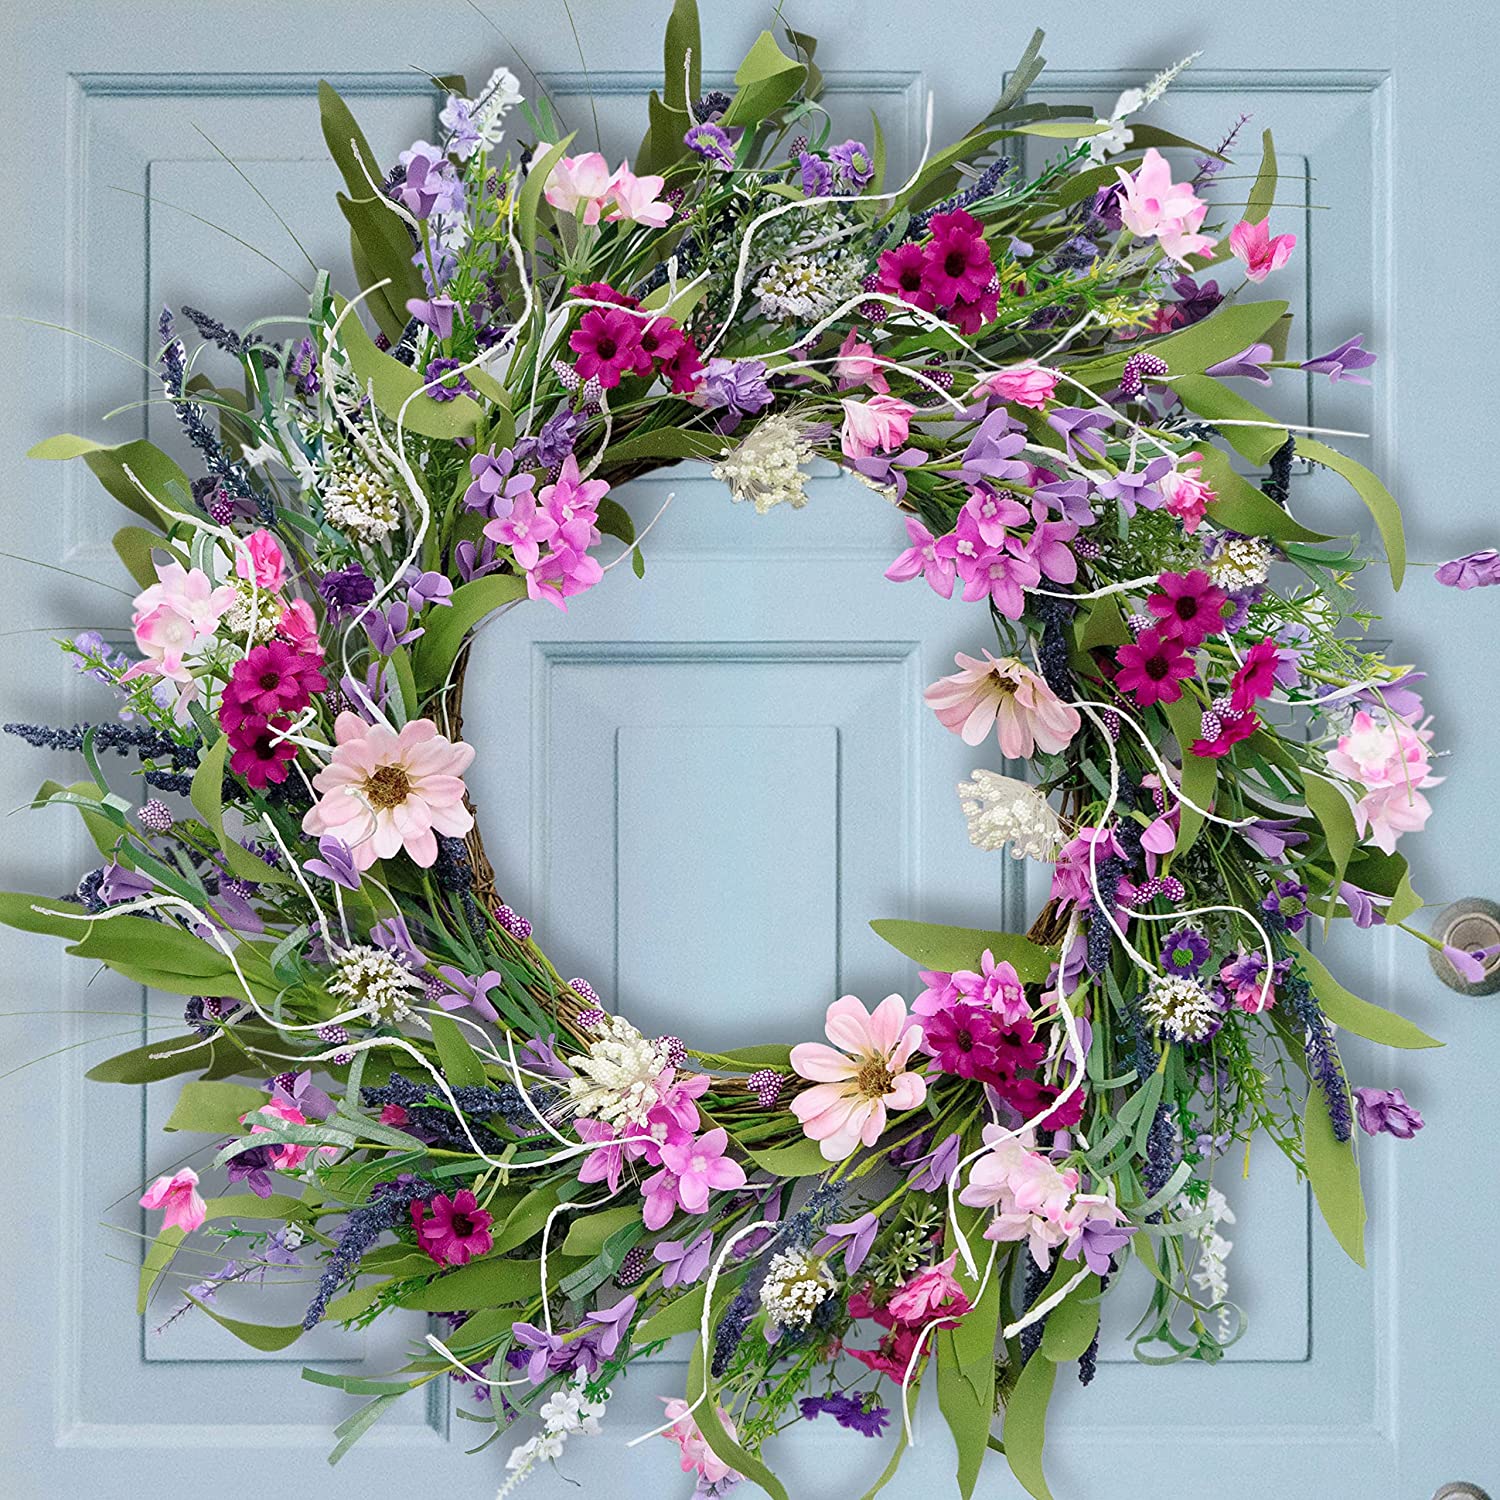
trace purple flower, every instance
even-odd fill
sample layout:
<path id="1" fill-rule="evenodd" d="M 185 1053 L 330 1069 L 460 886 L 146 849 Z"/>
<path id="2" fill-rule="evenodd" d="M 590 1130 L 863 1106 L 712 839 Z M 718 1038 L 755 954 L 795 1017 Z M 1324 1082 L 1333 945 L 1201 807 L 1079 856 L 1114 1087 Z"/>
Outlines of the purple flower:
<path id="1" fill-rule="evenodd" d="M 383 611 L 374 609 L 364 617 L 363 624 L 370 641 L 380 655 L 389 657 L 397 647 L 409 643 L 425 633 L 424 628 L 413 625 L 413 614 L 403 601 L 394 601 Z"/>
<path id="2" fill-rule="evenodd" d="M 1006 409 L 1001 407 L 987 415 L 973 433 L 964 452 L 959 474 L 970 485 L 987 478 L 1000 481 L 1023 479 L 1029 474 L 1028 465 L 1017 457 L 1026 444 L 1026 434 L 1013 421 Z"/>
<path id="3" fill-rule="evenodd" d="M 1180 300 L 1174 306 L 1180 320 L 1179 326 L 1186 326 L 1201 320 L 1213 312 L 1224 299 L 1215 280 L 1210 280 L 1199 285 L 1192 276 L 1182 275 L 1172 283 L 1172 289 Z"/>
<path id="4" fill-rule="evenodd" d="M 1170 456 L 1162 456 L 1150 461 L 1142 471 L 1123 471 L 1098 485 L 1098 493 L 1105 498 L 1116 500 L 1121 510 L 1129 517 L 1134 517 L 1138 508 L 1150 511 L 1160 508 L 1164 498 L 1157 487 L 1159 483 L 1175 466 Z"/>
<path id="5" fill-rule="evenodd" d="M 854 1394 L 835 1392 L 826 1396 L 801 1398 L 798 1403 L 803 1419 L 814 1420 L 822 1413 L 830 1414 L 839 1425 L 868 1437 L 879 1437 L 890 1419 L 890 1411 L 877 1403 L 866 1407 L 866 1401 L 873 1401 L 873 1393 L 864 1397 Z"/>
<path id="6" fill-rule="evenodd" d="M 1326 374 L 1332 382 L 1344 380 L 1354 383 L 1368 385 L 1372 382 L 1350 372 L 1370 368 L 1376 363 L 1377 355 L 1360 346 L 1364 334 L 1358 334 L 1325 353 L 1303 362 L 1300 368 L 1315 373 Z"/>
<path id="7" fill-rule="evenodd" d="M 310 1120 L 325 1120 L 334 1114 L 336 1106 L 328 1094 L 313 1084 L 311 1070 L 307 1069 L 291 1075 L 282 1074 L 269 1082 L 273 1097 L 298 1109 Z"/>
<path id="8" fill-rule="evenodd" d="M 426 299 L 408 299 L 406 309 L 411 316 L 435 333 L 439 339 L 445 340 L 451 338 L 457 304 L 451 297 L 441 295 Z"/>
<path id="9" fill-rule="evenodd" d="M 914 1191 L 929 1193 L 946 1192 L 948 1184 L 958 1163 L 961 1139 L 956 1132 L 946 1137 L 931 1153 L 916 1164 L 916 1170 L 909 1176 L 907 1186 Z"/>
<path id="10" fill-rule="evenodd" d="M 462 371 L 462 362 L 456 358 L 440 357 L 429 362 L 424 372 L 424 392 L 435 401 L 444 402 L 453 400 L 462 395 L 474 395 L 474 389 Z"/>
<path id="11" fill-rule="evenodd" d="M 1161 961 L 1168 972 L 1175 975 L 1196 975 L 1210 955 L 1210 945 L 1205 936 L 1193 926 L 1175 928 L 1168 936 L 1161 949 Z"/>
<path id="12" fill-rule="evenodd" d="M 1272 383 L 1272 377 L 1263 365 L 1272 358 L 1272 350 L 1269 344 L 1257 342 L 1236 354 L 1207 368 L 1204 373 L 1215 378 L 1245 378 L 1266 384 Z"/>
<path id="13" fill-rule="evenodd" d="M 1441 951 L 1450 964 L 1465 981 L 1474 984 L 1482 982 L 1485 977 L 1484 965 L 1480 956 L 1485 950 L 1464 950 L 1452 945 L 1444 944 Z"/>
<path id="14" fill-rule="evenodd" d="M 754 359 L 737 361 L 724 358 L 713 358 L 708 361 L 696 393 L 698 403 L 710 410 L 724 409 L 737 420 L 742 416 L 757 413 L 772 403 L 773 397 L 767 378 L 767 368 L 763 362 Z"/>
<path id="15" fill-rule="evenodd" d="M 1338 888 L 1338 898 L 1344 902 L 1356 927 L 1363 929 L 1384 924 L 1384 916 L 1376 907 L 1375 896 L 1345 880 Z"/>
<path id="16" fill-rule="evenodd" d="M 687 131 L 683 138 L 685 144 L 693 153 L 722 170 L 732 170 L 735 165 L 735 142 L 728 131 L 716 124 L 704 123 L 695 125 Z"/>
<path id="17" fill-rule="evenodd" d="M 841 185 L 856 190 L 862 189 L 872 181 L 874 174 L 874 163 L 868 150 L 864 143 L 850 139 L 831 149 L 830 156 L 835 174 Z"/>
<path id="18" fill-rule="evenodd" d="M 376 584 L 358 563 L 351 563 L 345 568 L 327 573 L 318 582 L 317 591 L 335 618 L 354 611 L 366 604 L 375 596 Z"/>
<path id="19" fill-rule="evenodd" d="M 437 1002 L 442 1009 L 449 1012 L 470 1006 L 483 1020 L 495 1023 L 499 1020 L 498 1012 L 489 998 L 489 991 L 496 986 L 503 986 L 503 976 L 495 971 L 486 971 L 476 978 L 464 975 L 462 971 L 450 965 L 441 965 L 437 972 L 450 987 L 448 991 L 437 996 Z"/>
<path id="20" fill-rule="evenodd" d="M 313 874 L 318 875 L 350 891 L 358 890 L 360 885 L 360 873 L 348 845 L 336 835 L 327 834 L 320 837 L 318 844 L 319 858 L 304 862 L 304 869 Z"/>
<path id="21" fill-rule="evenodd" d="M 270 1174 L 271 1156 L 276 1148 L 269 1146 L 252 1147 L 232 1157 L 226 1162 L 226 1176 L 230 1183 L 244 1182 L 255 1195 L 261 1198 L 269 1197 L 273 1190 L 273 1182 Z"/>
<path id="22" fill-rule="evenodd" d="M 856 1272 L 865 1260 L 880 1226 L 880 1220 L 871 1212 L 866 1212 L 854 1220 L 839 1224 L 827 1224 L 826 1235 L 820 1250 L 831 1249 L 837 1241 L 844 1240 L 844 1268 L 850 1274 Z"/>
<path id="23" fill-rule="evenodd" d="M 811 152 L 803 151 L 798 158 L 802 193 L 804 197 L 825 197 L 831 195 L 833 186 L 833 168 L 829 162 Z"/>
<path id="24" fill-rule="evenodd" d="M 398 912 L 372 926 L 370 933 L 371 942 L 410 968 L 419 968 L 427 962 L 425 956 L 416 948 L 402 915 Z"/>
<path id="25" fill-rule="evenodd" d="M 573 1077 L 574 1070 L 559 1058 L 555 1050 L 555 1036 L 550 1034 L 545 1037 L 534 1037 L 518 1048 L 517 1059 L 521 1066 L 533 1072 L 560 1079 Z"/>
<path id="26" fill-rule="evenodd" d="M 1035 498 L 1058 510 L 1062 518 L 1081 527 L 1092 525 L 1097 518 L 1089 504 L 1089 486 L 1087 481 L 1081 480 L 1059 480 L 1039 485 L 1035 491 Z"/>
<path id="27" fill-rule="evenodd" d="M 289 362 L 288 371 L 295 379 L 296 390 L 300 395 L 309 396 L 317 393 L 322 386 L 318 372 L 318 350 L 311 339 L 303 338 L 298 343 Z"/>
<path id="28" fill-rule="evenodd" d="M 1286 849 L 1306 843 L 1309 836 L 1301 827 L 1299 820 L 1292 818 L 1260 819 L 1241 828 L 1240 834 L 1267 859 L 1281 861 L 1284 857 Z"/>
<path id="29" fill-rule="evenodd" d="M 1065 450 L 1069 457 L 1078 458 L 1080 449 L 1095 457 L 1103 457 L 1106 445 L 1104 430 L 1114 423 L 1114 416 L 1108 412 L 1087 410 L 1074 407 L 1058 407 L 1048 414 L 1047 423 L 1063 437 Z"/>
<path id="30" fill-rule="evenodd" d="M 1109 1274 L 1112 1268 L 1112 1259 L 1129 1241 L 1138 1226 L 1126 1223 L 1115 1223 L 1103 1216 L 1090 1216 L 1084 1220 L 1076 1240 L 1063 1251 L 1063 1259 L 1077 1260 L 1081 1255 L 1090 1271 L 1101 1276 Z"/>
<path id="31" fill-rule="evenodd" d="M 1386 1090 L 1368 1087 L 1357 1087 L 1353 1090 L 1359 1126 L 1369 1135 L 1388 1133 L 1400 1139 L 1409 1139 L 1425 1125 L 1421 1114 L 1409 1105 L 1400 1089 Z"/>
<path id="32" fill-rule="evenodd" d="M 453 590 L 453 583 L 443 574 L 436 571 L 421 571 L 411 567 L 406 575 L 408 582 L 406 601 L 415 614 L 430 606 L 451 607 Z"/>
<path id="33" fill-rule="evenodd" d="M 404 180 L 393 189 L 395 198 L 417 219 L 427 219 L 435 212 L 457 214 L 463 212 L 465 200 L 463 184 L 442 148 L 423 141 L 416 141 L 410 149 L 400 153 L 399 160 L 406 170 Z"/>
<path id="34" fill-rule="evenodd" d="M 661 1283 L 667 1288 L 691 1286 L 701 1279 L 711 1259 L 712 1237 L 710 1232 L 690 1241 L 660 1241 L 653 1247 L 653 1258 L 665 1267 Z"/>
<path id="35" fill-rule="evenodd" d="M 1262 900 L 1261 907 L 1270 917 L 1279 918 L 1288 932 L 1300 933 L 1306 925 L 1308 887 L 1295 879 L 1289 878 L 1277 881 L 1272 891 Z"/>
<path id="36" fill-rule="evenodd" d="M 573 451 L 578 438 L 587 425 L 588 417 L 584 412 L 564 409 L 547 420 L 535 436 L 524 438 L 517 442 L 514 450 L 516 463 L 521 466 L 551 469 L 558 467 Z"/>
<path id="37" fill-rule="evenodd" d="M 1447 561 L 1438 567 L 1434 576 L 1439 584 L 1464 591 L 1500 583 L 1500 550 L 1484 549 Z"/>
<path id="38" fill-rule="evenodd" d="M 611 1357 L 616 1351 L 629 1326 L 637 1308 L 637 1299 L 632 1295 L 628 1295 L 619 1302 L 608 1308 L 596 1310 L 585 1327 L 590 1336 L 594 1336 L 594 1329 L 598 1329 L 597 1341 L 599 1353 L 605 1358 Z"/>
<path id="39" fill-rule="evenodd" d="M 149 878 L 112 861 L 105 869 L 99 888 L 99 894 L 104 903 L 110 905 L 127 902 L 151 894 L 155 888 L 154 884 Z"/>
<path id="40" fill-rule="evenodd" d="M 568 1348 L 561 1337 L 546 1332 L 529 1323 L 521 1322 L 511 1326 L 517 1348 L 512 1348 L 507 1357 L 512 1366 L 518 1368 L 524 1367 L 532 1384 L 539 1384 L 555 1371 L 568 1368 L 571 1360 Z M 574 1340 L 575 1345 L 582 1341 Z"/>
<path id="41" fill-rule="evenodd" d="M 482 539 L 477 549 L 473 541 L 464 538 L 455 547 L 455 565 L 461 579 L 466 583 L 493 571 L 499 566 L 497 545 L 489 539 Z"/>

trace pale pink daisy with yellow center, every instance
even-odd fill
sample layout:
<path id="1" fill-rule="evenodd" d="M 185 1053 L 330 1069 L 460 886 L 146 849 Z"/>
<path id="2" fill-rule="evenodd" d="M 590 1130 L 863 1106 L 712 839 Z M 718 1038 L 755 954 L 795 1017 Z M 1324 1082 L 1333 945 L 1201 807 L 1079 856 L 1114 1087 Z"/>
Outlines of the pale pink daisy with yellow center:
<path id="1" fill-rule="evenodd" d="M 353 712 L 341 712 L 335 724 L 336 743 L 332 760 L 312 781 L 321 798 L 303 817 L 303 831 L 312 835 L 334 834 L 345 840 L 360 871 L 404 849 L 422 868 L 433 866 L 438 854 L 437 834 L 461 837 L 474 827 L 474 818 L 464 803 L 465 787 L 461 776 L 475 756 L 473 746 L 444 738 L 429 718 L 408 722 L 398 733 L 383 725 L 369 725 Z"/>
<path id="2" fill-rule="evenodd" d="M 859 1145 L 874 1146 L 886 1127 L 888 1111 L 907 1111 L 924 1103 L 926 1080 L 905 1066 L 922 1035 L 918 1021 L 908 1018 L 904 999 L 891 994 L 870 1013 L 856 996 L 843 996 L 828 1007 L 824 1029 L 833 1047 L 816 1042 L 799 1044 L 791 1049 L 790 1060 L 794 1071 L 816 1085 L 795 1097 L 790 1106 L 808 1137 L 819 1142 L 822 1155 L 827 1161 L 840 1161 L 851 1155 Z"/>
<path id="3" fill-rule="evenodd" d="M 1080 727 L 1079 713 L 1056 696 L 1043 679 L 1014 657 L 996 659 L 986 650 L 984 662 L 958 652 L 954 659 L 962 671 L 940 679 L 925 690 L 924 699 L 943 725 L 971 745 L 981 744 L 993 724 L 1003 753 L 1009 759 L 1031 759 L 1038 749 L 1053 754 L 1065 748 Z"/>

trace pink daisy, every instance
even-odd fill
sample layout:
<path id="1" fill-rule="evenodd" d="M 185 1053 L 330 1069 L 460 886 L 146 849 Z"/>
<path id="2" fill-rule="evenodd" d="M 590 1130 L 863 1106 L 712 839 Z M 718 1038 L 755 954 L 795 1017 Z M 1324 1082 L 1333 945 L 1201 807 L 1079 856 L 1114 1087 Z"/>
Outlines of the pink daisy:
<path id="1" fill-rule="evenodd" d="M 1053 754 L 1066 747 L 1082 723 L 1076 710 L 1063 703 L 1039 676 L 1015 658 L 996 659 L 986 650 L 984 662 L 958 652 L 954 659 L 962 670 L 927 687 L 923 697 L 945 727 L 961 736 L 967 745 L 980 745 L 993 723 L 1003 753 L 1008 759 L 1030 759 L 1038 749 Z"/>

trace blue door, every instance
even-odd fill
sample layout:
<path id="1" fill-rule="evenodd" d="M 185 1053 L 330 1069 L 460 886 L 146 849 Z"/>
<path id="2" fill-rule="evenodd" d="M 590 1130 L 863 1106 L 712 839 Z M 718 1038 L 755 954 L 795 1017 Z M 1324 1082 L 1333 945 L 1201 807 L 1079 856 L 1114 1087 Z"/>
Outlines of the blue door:
<path id="1" fill-rule="evenodd" d="M 996 753 L 969 751 L 921 706 L 920 689 L 976 645 L 970 613 L 881 578 L 903 535 L 885 500 L 845 478 L 815 478 L 806 510 L 757 517 L 698 469 L 640 480 L 625 496 L 640 526 L 655 515 L 644 581 L 619 568 L 568 613 L 514 609 L 479 637 L 465 724 L 483 754 L 470 779 L 504 895 L 531 916 L 550 954 L 649 1030 L 680 1032 L 700 1045 L 813 1036 L 830 997 L 912 992 L 914 970 L 868 932 L 874 916 L 1022 927 L 1042 895 L 967 841 L 953 786 Z M 232 323 L 300 309 L 310 268 L 279 213 L 318 263 L 349 273 L 314 101 L 320 75 L 350 98 L 382 159 L 431 129 L 432 99 L 417 71 L 538 70 L 559 111 L 618 154 L 633 147 L 658 64 L 665 0 L 610 0 L 577 8 L 587 61 L 581 63 L 561 4 L 491 7 L 506 39 L 468 7 L 385 3 L 211 7 L 80 2 L 7 19 L 3 100 L 12 245 L 4 311 L 84 331 L 95 343 L 12 322 L 1 345 L 5 549 L 114 584 L 119 574 L 87 476 L 20 459 L 36 438 L 74 429 L 170 438 L 149 397 L 154 311 L 164 302 L 201 306 Z M 1274 127 L 1284 172 L 1277 226 L 1299 234 L 1296 339 L 1318 348 L 1360 329 L 1383 356 L 1376 385 L 1310 388 L 1302 421 L 1374 435 L 1345 445 L 1397 479 L 1416 557 L 1429 561 L 1497 542 L 1480 383 L 1455 373 L 1491 362 L 1497 322 L 1481 269 L 1492 261 L 1495 132 L 1485 109 L 1500 50 L 1479 8 L 1356 4 L 1136 10 L 803 0 L 792 23 L 821 36 L 830 111 L 855 134 L 879 111 L 896 173 L 920 156 L 928 90 L 942 141 L 987 109 L 1035 22 L 1050 27 L 1042 98 L 1089 98 L 1106 114 L 1120 91 L 1198 47 L 1205 53 L 1150 118 L 1194 140 Z M 1139 1366 L 1116 1327 L 1096 1385 L 1053 1402 L 1050 1464 L 1058 1500 L 1429 1497 L 1463 1479 L 1500 1494 L 1493 1247 L 1500 1232 L 1489 1138 L 1495 1002 L 1454 996 L 1409 955 L 1366 943 L 1342 959 L 1369 998 L 1395 1005 L 1450 1044 L 1443 1052 L 1352 1059 L 1371 1082 L 1399 1082 L 1429 1120 L 1416 1140 L 1366 1155 L 1372 1229 L 1368 1271 L 1344 1260 L 1280 1161 L 1257 1157 L 1229 1188 L 1232 1291 L 1250 1329 L 1220 1368 Z M 174 1499 L 493 1492 L 503 1469 L 496 1449 L 473 1459 L 457 1387 L 399 1409 L 331 1471 L 323 1460 L 348 1398 L 298 1379 L 305 1361 L 375 1375 L 397 1363 L 415 1325 L 320 1331 L 286 1356 L 253 1354 L 206 1320 L 133 1311 L 142 1240 L 135 1194 L 178 1155 L 160 1128 L 171 1100 L 80 1081 L 84 1066 L 175 1020 L 171 1004 L 6 931 L 7 1065 L 70 1048 L 6 1080 L 8 1363 L 0 1490 L 24 1500 L 92 1492 Z M 1421 662 L 1451 764 L 1426 838 L 1412 841 L 1415 882 L 1431 901 L 1498 893 L 1489 749 L 1500 729 L 1493 654 L 1500 597 L 1453 595 L 1420 570 L 1386 612 L 1395 658 Z M 121 624 L 126 601 L 108 588 L 9 563 L 4 719 L 55 719 L 60 664 L 45 632 Z M 689 1493 L 666 1442 L 626 1448 L 682 1386 L 684 1355 L 671 1348 L 617 1393 L 605 1436 L 568 1451 L 567 1477 L 624 1500 Z M 777 1466 L 798 1500 L 859 1494 L 885 1461 L 877 1445 L 806 1423 Z M 64 889 L 84 860 L 60 816 L 56 835 L 6 849 L 22 889 Z M 768 17 L 756 8 L 705 3 L 706 84 L 719 85 Z M 947 1494 L 954 1458 L 938 1412 L 925 1410 L 900 1482 L 911 1493 Z M 11 748 L 3 761 L 7 808 L 23 803 L 53 767 Z M 1361 524 L 1308 473 L 1298 508 L 1335 531 Z M 578 1493 L 545 1470 L 528 1484 L 538 1496 Z M 999 1464 L 979 1492 L 1021 1494 Z M 76 681 L 76 718 L 103 710 Z"/>

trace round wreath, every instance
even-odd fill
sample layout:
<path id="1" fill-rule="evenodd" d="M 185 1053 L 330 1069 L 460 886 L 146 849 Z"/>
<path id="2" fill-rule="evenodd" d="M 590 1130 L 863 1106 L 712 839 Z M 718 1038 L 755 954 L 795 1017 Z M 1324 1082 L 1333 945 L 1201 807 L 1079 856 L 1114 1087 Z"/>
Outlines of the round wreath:
<path id="1" fill-rule="evenodd" d="M 1025 102 L 1041 66 L 1036 38 L 989 116 L 893 186 L 879 141 L 831 140 L 809 37 L 757 40 L 728 95 L 701 92 L 696 8 L 676 0 L 663 84 L 633 168 L 584 151 L 502 66 L 475 95 L 448 94 L 439 144 L 419 141 L 384 169 L 332 88 L 320 100 L 362 290 L 347 300 L 320 276 L 304 330 L 282 342 L 184 308 L 202 341 L 192 352 L 162 313 L 160 380 L 204 471 L 191 477 L 151 443 L 52 438 L 34 456 L 82 459 L 134 517 L 115 546 L 137 584 L 131 653 L 92 635 L 61 643 L 77 667 L 121 695 L 118 720 L 65 730 L 7 725 L 36 744 L 82 751 L 88 777 L 37 798 L 78 808 L 103 860 L 65 899 L 5 895 L 0 916 L 186 1003 L 187 1032 L 104 1062 L 90 1076 L 131 1084 L 188 1073 L 170 1125 L 207 1133 L 228 1190 L 205 1200 L 191 1168 L 155 1180 L 140 1201 L 164 1217 L 144 1262 L 143 1311 L 188 1235 L 232 1237 L 233 1264 L 197 1280 L 180 1309 L 272 1350 L 324 1320 L 360 1325 L 396 1307 L 436 1314 L 434 1329 L 386 1384 L 315 1374 L 373 1399 L 341 1431 L 337 1457 L 400 1392 L 451 1376 L 468 1384 L 479 1421 L 540 1420 L 512 1450 L 502 1494 L 598 1423 L 618 1373 L 677 1333 L 696 1340 L 685 1389 L 658 1427 L 707 1495 L 747 1478 L 779 1497 L 767 1440 L 798 1415 L 895 1442 L 886 1482 L 910 1441 L 914 1392 L 929 1373 L 957 1446 L 959 1490 L 971 1494 L 999 1411 L 1007 1462 L 1040 1497 L 1042 1424 L 1058 1363 L 1093 1376 L 1101 1295 L 1130 1257 L 1153 1277 L 1135 1348 L 1146 1359 L 1216 1359 L 1243 1326 L 1228 1294 L 1215 1163 L 1263 1129 L 1311 1184 L 1334 1235 L 1358 1260 L 1363 1224 L 1354 1128 L 1409 1137 L 1423 1122 L 1398 1091 L 1349 1087 L 1333 1028 L 1399 1047 L 1435 1045 L 1412 1024 L 1348 994 L 1308 949 L 1312 923 L 1406 926 L 1417 905 L 1396 840 L 1425 822 L 1433 752 L 1412 675 L 1361 644 L 1355 546 L 1306 527 L 1287 508 L 1293 456 L 1342 474 L 1370 509 L 1394 583 L 1403 575 L 1402 523 L 1389 494 L 1366 468 L 1245 397 L 1284 370 L 1359 382 L 1376 357 L 1355 337 L 1308 361 L 1286 358 L 1287 304 L 1237 298 L 1294 254 L 1295 236 L 1270 232 L 1278 174 L 1271 141 L 1226 237 L 1206 232 L 1209 193 L 1237 135 L 1211 151 L 1134 122 L 1177 71 L 1123 96 L 1113 116 Z M 471 631 L 522 599 L 564 609 L 640 546 L 616 492 L 630 478 L 687 458 L 706 459 L 737 501 L 803 506 L 806 463 L 831 458 L 903 512 L 910 543 L 886 573 L 974 604 L 975 639 L 996 642 L 924 694 L 947 729 L 1033 767 L 1031 784 L 980 768 L 959 792 L 973 843 L 1052 866 L 1051 896 L 1026 936 L 889 922 L 876 929 L 925 967 L 920 995 L 828 1004 L 826 1039 L 712 1054 L 639 1031 L 579 978 L 563 980 L 495 883 L 466 800 L 459 704 Z M 264 1328 L 216 1309 L 217 1287 L 291 1264 L 319 1277 L 301 1325 Z M 105 751 L 138 757 L 146 794 L 127 799 L 105 774 Z M 1055 144 L 1034 176 L 1004 152 L 1024 136 Z M 219 386 L 197 366 L 213 350 L 238 364 L 243 387 Z M 1185 178 L 1156 147 L 1196 152 Z M 1494 560 L 1449 565 L 1464 587 Z"/>

